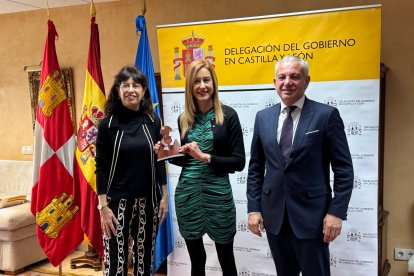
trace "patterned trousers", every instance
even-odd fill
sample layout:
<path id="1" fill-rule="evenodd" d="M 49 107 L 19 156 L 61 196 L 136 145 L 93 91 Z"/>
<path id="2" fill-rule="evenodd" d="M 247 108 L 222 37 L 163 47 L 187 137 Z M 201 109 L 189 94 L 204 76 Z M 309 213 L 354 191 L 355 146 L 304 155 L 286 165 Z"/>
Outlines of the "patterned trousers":
<path id="1" fill-rule="evenodd" d="M 153 265 L 153 259 L 155 243 L 158 225 L 158 205 L 153 206 L 150 198 L 136 198 L 134 199 L 122 199 L 109 202 L 108 206 L 113 212 L 119 223 L 116 230 L 116 235 L 109 239 L 104 235 L 104 268 L 103 275 L 108 276 L 120 275 L 124 276 L 128 276 L 128 255 L 131 247 L 132 251 L 132 269 L 133 275 L 146 276 L 152 275 Z"/>

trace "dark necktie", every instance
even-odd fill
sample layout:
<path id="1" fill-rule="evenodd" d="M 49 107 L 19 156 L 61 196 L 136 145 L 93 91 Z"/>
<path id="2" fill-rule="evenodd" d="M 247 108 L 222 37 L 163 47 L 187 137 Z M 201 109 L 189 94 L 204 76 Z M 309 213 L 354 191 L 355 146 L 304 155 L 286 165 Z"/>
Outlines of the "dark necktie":
<path id="1" fill-rule="evenodd" d="M 295 110 L 296 106 L 287 106 L 286 108 L 287 114 L 282 127 L 280 139 L 279 144 L 282 154 L 286 161 L 288 159 L 292 149 L 293 129 L 293 121 L 291 113 Z"/>

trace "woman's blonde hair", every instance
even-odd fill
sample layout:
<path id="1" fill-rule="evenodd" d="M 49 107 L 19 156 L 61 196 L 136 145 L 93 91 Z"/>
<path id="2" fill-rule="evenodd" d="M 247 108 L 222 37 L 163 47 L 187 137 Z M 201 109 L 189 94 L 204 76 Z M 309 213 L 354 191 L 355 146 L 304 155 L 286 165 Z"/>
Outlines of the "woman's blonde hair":
<path id="1" fill-rule="evenodd" d="M 222 109 L 221 104 L 218 97 L 218 86 L 217 77 L 213 65 L 209 62 L 205 60 L 195 60 L 188 66 L 186 75 L 185 98 L 185 107 L 184 112 L 180 115 L 180 119 L 181 137 L 184 138 L 186 134 L 193 126 L 195 119 L 195 115 L 198 109 L 197 102 L 193 96 L 193 89 L 195 81 L 196 76 L 200 69 L 205 68 L 209 71 L 212 77 L 213 81 L 213 92 L 212 97 L 213 101 L 213 105 L 215 113 L 215 120 L 217 124 L 222 125 L 224 120 L 224 115 Z"/>

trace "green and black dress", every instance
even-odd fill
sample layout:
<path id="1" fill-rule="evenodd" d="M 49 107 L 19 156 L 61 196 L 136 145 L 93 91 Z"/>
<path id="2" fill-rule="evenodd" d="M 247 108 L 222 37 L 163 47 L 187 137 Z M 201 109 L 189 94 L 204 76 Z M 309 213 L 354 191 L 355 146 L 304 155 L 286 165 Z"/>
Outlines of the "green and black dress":
<path id="1" fill-rule="evenodd" d="M 206 232 L 214 242 L 221 244 L 225 244 L 232 241 L 236 233 L 236 212 L 228 173 L 217 175 L 211 165 L 188 156 L 184 163 L 180 178 L 175 191 L 175 201 L 176 213 L 180 232 L 183 238 L 190 240 L 200 239 Z M 214 151 L 214 139 L 213 135 L 214 119 L 214 109 L 211 109 L 204 114 L 200 113 L 196 114 L 195 122 L 192 128 L 188 133 L 187 142 L 197 142 L 199 147 L 203 152 L 210 153 Z"/>

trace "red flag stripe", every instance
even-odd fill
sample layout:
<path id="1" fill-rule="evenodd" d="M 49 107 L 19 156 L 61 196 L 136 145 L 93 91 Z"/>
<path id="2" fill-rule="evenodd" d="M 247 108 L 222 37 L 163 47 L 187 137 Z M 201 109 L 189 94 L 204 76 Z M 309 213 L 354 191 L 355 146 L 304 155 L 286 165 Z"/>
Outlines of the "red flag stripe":
<path id="1" fill-rule="evenodd" d="M 99 35 L 99 31 L 98 26 L 95 22 L 95 17 L 91 17 L 91 34 L 89 48 L 87 69 L 92 77 L 95 81 L 105 96 L 104 91 L 105 91 L 102 73 L 100 61 L 101 57 L 100 52 Z"/>

